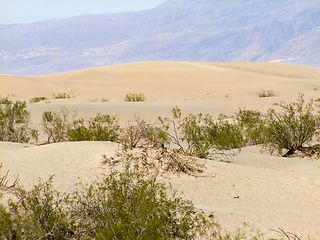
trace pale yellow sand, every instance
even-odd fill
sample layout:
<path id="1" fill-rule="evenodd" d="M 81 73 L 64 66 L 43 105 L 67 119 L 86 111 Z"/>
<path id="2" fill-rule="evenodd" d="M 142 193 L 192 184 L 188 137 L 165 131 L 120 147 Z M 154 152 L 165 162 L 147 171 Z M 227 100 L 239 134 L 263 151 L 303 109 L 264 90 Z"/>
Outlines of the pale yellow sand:
<path id="1" fill-rule="evenodd" d="M 158 116 L 170 116 L 170 110 L 175 106 L 180 107 L 184 115 L 191 113 L 209 113 L 216 116 L 220 113 L 231 114 L 244 106 L 248 109 L 255 109 L 265 112 L 272 103 L 283 100 L 287 102 L 295 101 L 299 92 L 305 93 L 305 99 L 320 97 L 320 69 L 301 65 L 278 63 L 195 63 L 173 62 L 140 62 L 40 76 L 24 76 L 0 75 L 0 93 L 3 97 L 9 94 L 13 99 L 28 100 L 37 96 L 45 96 L 50 98 L 50 103 L 42 102 L 28 105 L 28 110 L 32 113 L 31 126 L 38 127 L 43 110 L 59 110 L 61 106 L 65 106 L 70 110 L 77 110 L 80 117 L 89 118 L 100 112 L 118 116 L 122 124 L 133 119 L 135 114 L 149 121 L 155 121 Z M 282 228 L 295 233 L 307 239 L 308 234 L 314 239 L 320 239 L 320 162 L 303 159 L 287 159 L 261 154 L 258 147 L 245 147 L 231 164 L 215 161 L 207 161 L 207 168 L 203 177 L 195 178 L 182 175 L 178 177 L 171 175 L 161 180 L 171 182 L 174 188 L 183 191 L 185 196 L 193 201 L 197 207 L 207 212 L 213 211 L 223 227 L 232 230 L 245 222 L 269 236 L 278 237 L 270 229 Z M 105 142 L 89 142 L 63 143 L 39 146 L 1 142 L 0 147 L 0 160 L 4 165 L 3 172 L 10 168 L 10 179 L 20 173 L 21 183 L 28 188 L 35 184 L 38 177 L 46 178 L 55 173 L 54 183 L 58 190 L 71 190 L 76 182 L 93 180 L 102 172 L 107 171 L 101 164 L 102 154 L 112 155 L 117 148 L 117 144 Z M 147 102 L 137 103 L 125 103 L 124 98 L 128 92 L 145 93 Z M 73 91 L 75 98 L 58 100 L 52 99 L 52 94 Z M 274 91 L 277 96 L 270 98 L 258 98 L 257 94 L 261 89 Z M 101 102 L 101 98 L 108 98 L 110 102 Z"/>

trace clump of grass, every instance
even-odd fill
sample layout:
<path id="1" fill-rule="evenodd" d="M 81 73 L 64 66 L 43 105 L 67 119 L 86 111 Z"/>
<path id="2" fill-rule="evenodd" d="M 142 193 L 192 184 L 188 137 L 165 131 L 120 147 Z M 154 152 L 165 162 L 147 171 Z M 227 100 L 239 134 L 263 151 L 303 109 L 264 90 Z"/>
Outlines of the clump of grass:
<path id="1" fill-rule="evenodd" d="M 258 93 L 259 98 L 271 97 L 276 96 L 274 92 L 270 90 L 266 91 L 265 90 L 261 90 L 260 93 Z"/>
<path id="2" fill-rule="evenodd" d="M 62 92 L 61 92 L 56 95 L 57 94 L 53 94 L 53 98 L 56 99 L 63 99 L 70 98 L 74 98 L 75 96 L 73 92 L 73 91 L 68 92 L 70 93 Z"/>
<path id="3" fill-rule="evenodd" d="M 35 103 L 42 101 L 49 100 L 48 98 L 44 97 L 35 97 L 29 100 L 29 102 L 30 104 Z"/>
<path id="4" fill-rule="evenodd" d="M 106 98 L 102 98 L 101 101 L 102 102 L 108 102 L 110 100 Z"/>
<path id="5" fill-rule="evenodd" d="M 145 101 L 145 95 L 142 93 L 136 94 L 138 93 L 129 93 L 127 94 L 126 95 L 126 96 L 124 100 L 127 102 L 141 102 Z"/>

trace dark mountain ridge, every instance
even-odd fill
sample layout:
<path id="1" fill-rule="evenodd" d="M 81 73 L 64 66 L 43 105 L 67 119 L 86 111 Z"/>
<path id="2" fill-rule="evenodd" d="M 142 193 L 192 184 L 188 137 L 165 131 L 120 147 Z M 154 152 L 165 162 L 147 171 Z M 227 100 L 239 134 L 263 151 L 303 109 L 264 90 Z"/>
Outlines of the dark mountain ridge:
<path id="1" fill-rule="evenodd" d="M 227 62 L 232 61 L 254 62 L 259 61 L 281 61 L 298 63 L 320 67 L 320 2 L 315 0 L 207 0 L 168 0 L 164 4 L 150 10 L 117 14 L 86 15 L 57 20 L 20 25 L 0 26 L 0 73 L 23 74 L 27 75 L 51 73 L 112 64 L 140 61 L 155 60 Z"/>

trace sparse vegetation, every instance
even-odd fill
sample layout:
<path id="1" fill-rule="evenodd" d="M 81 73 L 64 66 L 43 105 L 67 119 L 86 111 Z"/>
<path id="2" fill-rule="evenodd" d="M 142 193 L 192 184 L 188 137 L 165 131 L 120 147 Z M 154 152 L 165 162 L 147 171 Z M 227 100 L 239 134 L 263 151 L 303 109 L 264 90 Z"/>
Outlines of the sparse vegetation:
<path id="1" fill-rule="evenodd" d="M 89 121 L 86 121 L 82 118 L 73 120 L 71 123 L 69 120 L 69 112 L 66 108 L 62 108 L 60 112 L 56 112 L 48 111 L 44 112 L 42 116 L 42 123 L 43 129 L 47 136 L 47 143 L 53 143 L 65 141 L 115 141 L 120 133 L 120 127 L 118 121 L 116 117 L 99 113 L 93 118 L 89 119 Z"/>
<path id="2" fill-rule="evenodd" d="M 173 145 L 178 147 L 178 151 L 184 154 L 204 158 L 215 153 L 215 150 L 229 150 L 241 147 L 243 141 L 240 129 L 235 124 L 229 123 L 228 119 L 222 115 L 220 116 L 218 120 L 214 120 L 212 116 L 199 114 L 197 115 L 191 114 L 182 119 L 181 114 L 181 110 L 176 107 L 172 109 L 173 119 L 159 117 L 159 120 L 162 125 L 162 129 L 167 135 Z"/>
<path id="3" fill-rule="evenodd" d="M 69 112 L 65 107 L 61 108 L 60 112 L 45 111 L 42 116 L 42 123 L 43 129 L 45 133 L 47 136 L 47 143 L 54 143 L 61 142 L 66 140 L 66 135 L 69 124 L 68 119 L 69 121 Z"/>
<path id="4" fill-rule="evenodd" d="M 245 108 L 241 109 L 241 107 L 238 112 L 234 114 L 233 118 L 235 122 L 236 125 L 241 129 L 243 137 L 244 143 L 244 145 L 254 145 L 261 144 L 263 140 L 262 141 L 262 136 L 261 134 L 263 130 L 263 114 L 256 110 L 246 110 Z"/>
<path id="5" fill-rule="evenodd" d="M 20 180 L 18 175 L 15 180 L 11 185 L 8 185 L 8 179 L 9 169 L 5 175 L 2 175 L 1 173 L 1 169 L 3 166 L 1 162 L 0 164 L 0 190 L 3 189 L 8 189 L 13 188 L 17 186 Z"/>
<path id="6" fill-rule="evenodd" d="M 84 119 L 80 119 L 74 120 L 72 124 L 69 124 L 66 134 L 66 138 L 70 141 L 115 141 L 119 135 L 120 131 L 120 126 L 116 117 L 104 114 L 98 113 L 96 117 L 92 118 L 86 123 Z"/>
<path id="7" fill-rule="evenodd" d="M 5 141 L 26 143 L 30 142 L 33 138 L 36 142 L 38 138 L 38 131 L 33 129 L 28 126 L 28 122 L 30 118 L 30 113 L 26 110 L 27 104 L 26 102 L 18 101 L 14 102 L 7 98 L 3 98 L 5 99 L 1 99 L 0 110 L 0 141 Z"/>
<path id="8" fill-rule="evenodd" d="M 102 179 L 86 185 L 80 184 L 77 191 L 66 194 L 53 189 L 52 175 L 46 183 L 41 181 L 30 190 L 26 190 L 21 187 L 15 188 L 12 193 L 14 197 L 9 200 L 7 205 L 0 204 L 0 239 L 7 239 L 201 239 L 224 240 L 235 240 L 248 239 L 240 230 L 234 233 L 224 233 L 212 214 L 207 216 L 196 209 L 191 201 L 185 200 L 180 196 L 170 186 L 157 182 L 154 175 L 145 170 L 141 170 L 137 165 L 131 164 L 129 160 L 122 171 L 111 171 L 110 175 L 105 175 Z M 263 239 L 259 232 L 249 239 Z"/>
<path id="9" fill-rule="evenodd" d="M 138 93 L 130 93 L 126 94 L 126 95 L 124 100 L 127 102 L 141 102 L 145 101 L 145 95 L 142 93 L 136 94 Z"/>
<path id="10" fill-rule="evenodd" d="M 303 96 L 305 95 L 301 94 L 295 103 L 286 104 L 283 102 L 275 103 L 274 106 L 280 107 L 280 113 L 274 109 L 269 109 L 265 118 L 263 132 L 263 144 L 265 148 L 269 150 L 270 153 L 277 152 L 282 155 L 282 151 L 286 149 L 285 157 L 297 150 L 301 150 L 304 146 L 306 144 L 313 140 L 315 136 L 319 135 L 320 125 L 320 119 L 319 115 L 314 114 L 313 103 L 312 99 L 306 105 Z"/>
<path id="11" fill-rule="evenodd" d="M 109 102 L 109 99 L 105 98 L 103 98 L 102 97 L 101 102 Z"/>
<path id="12" fill-rule="evenodd" d="M 53 94 L 53 98 L 56 99 L 61 99 L 74 98 L 75 96 L 73 92 L 73 91 L 68 92 L 70 93 L 62 92 L 61 92 L 57 94 Z"/>
<path id="13" fill-rule="evenodd" d="M 260 93 L 258 93 L 259 98 L 271 97 L 276 96 L 274 92 L 270 90 L 269 90 L 266 92 L 265 90 L 261 90 Z"/>
<path id="14" fill-rule="evenodd" d="M 35 97 L 29 100 L 29 102 L 30 104 L 35 103 L 42 101 L 50 100 L 48 98 L 44 97 Z"/>

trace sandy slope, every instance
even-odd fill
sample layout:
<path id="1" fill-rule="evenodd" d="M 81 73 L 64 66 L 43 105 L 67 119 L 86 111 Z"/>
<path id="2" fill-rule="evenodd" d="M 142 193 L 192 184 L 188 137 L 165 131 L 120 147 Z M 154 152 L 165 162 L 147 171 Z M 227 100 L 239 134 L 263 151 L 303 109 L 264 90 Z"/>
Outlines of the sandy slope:
<path id="1" fill-rule="evenodd" d="M 278 63 L 196 63 L 174 62 L 140 62 L 40 76 L 24 76 L 0 75 L 0 95 L 5 96 L 10 95 L 12 99 L 28 100 L 36 96 L 45 96 L 50 98 L 50 103 L 42 102 L 28 105 L 28 110 L 32 113 L 31 125 L 37 128 L 41 118 L 42 112 L 48 110 L 59 110 L 61 106 L 65 106 L 70 110 L 78 110 L 78 116 L 89 118 L 100 112 L 118 116 L 123 125 L 136 114 L 149 121 L 155 121 L 157 116 L 170 116 L 170 110 L 175 106 L 180 107 L 184 115 L 190 113 L 209 113 L 216 116 L 220 113 L 231 114 L 237 111 L 239 107 L 251 108 L 266 111 L 271 103 L 283 100 L 289 102 L 296 100 L 299 92 L 303 92 L 307 98 L 320 98 L 320 69 L 301 65 Z M 249 223 L 251 227 L 258 228 L 268 236 L 276 236 L 270 229 L 282 228 L 307 238 L 307 234 L 316 239 L 320 239 L 320 162 L 302 159 L 284 159 L 260 153 L 258 147 L 245 147 L 231 164 L 215 161 L 207 161 L 207 168 L 202 177 L 196 178 L 184 176 L 168 176 L 162 181 L 170 181 L 175 188 L 182 190 L 187 198 L 192 199 L 196 206 L 207 212 L 213 211 L 223 227 L 231 230 L 245 222 Z M 55 174 L 55 186 L 60 190 L 70 190 L 80 178 L 84 181 L 91 181 L 100 173 L 106 171 L 101 165 L 101 154 L 112 155 L 117 148 L 117 144 L 102 142 L 63 143 L 39 146 L 1 142 L 0 147 L 0 162 L 4 163 L 4 170 L 10 169 L 11 179 L 20 173 L 21 183 L 28 187 L 32 186 L 40 176 L 45 179 L 50 175 Z M 142 103 L 126 103 L 123 99 L 128 92 L 145 93 L 147 101 Z M 52 94 L 72 91 L 76 98 L 58 100 L 52 99 Z M 262 89 L 275 91 L 277 97 L 258 99 L 257 95 Z M 110 102 L 101 102 L 101 98 L 108 98 Z"/>

